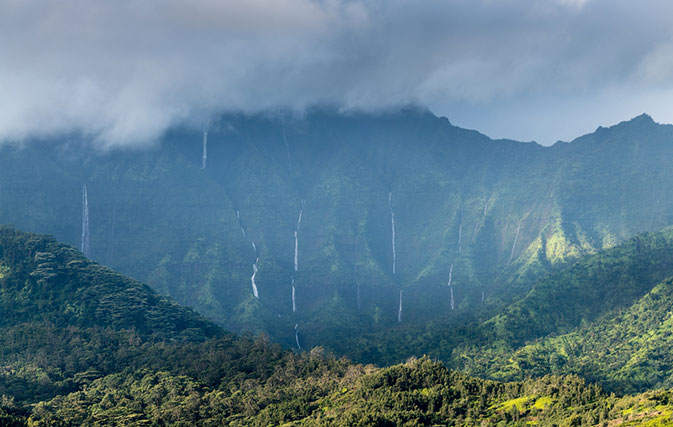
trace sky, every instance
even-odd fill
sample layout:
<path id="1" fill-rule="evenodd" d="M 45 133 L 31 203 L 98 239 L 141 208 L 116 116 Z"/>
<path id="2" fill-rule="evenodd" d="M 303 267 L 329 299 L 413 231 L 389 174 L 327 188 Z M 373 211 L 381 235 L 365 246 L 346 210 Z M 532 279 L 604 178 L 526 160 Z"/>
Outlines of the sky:
<path id="1" fill-rule="evenodd" d="M 448 117 L 454 125 L 476 129 L 492 137 L 552 144 L 646 113 L 661 123 L 673 123 L 673 2 L 659 0 L 273 0 L 0 0 L 0 141 L 16 141 L 80 131 L 100 146 L 130 146 L 154 141 L 172 125 L 203 126 L 219 114 L 235 111 L 258 112 L 284 107 L 300 111 L 314 105 L 328 104 L 347 111 L 385 111 L 413 103 L 429 107 L 435 114 Z"/>

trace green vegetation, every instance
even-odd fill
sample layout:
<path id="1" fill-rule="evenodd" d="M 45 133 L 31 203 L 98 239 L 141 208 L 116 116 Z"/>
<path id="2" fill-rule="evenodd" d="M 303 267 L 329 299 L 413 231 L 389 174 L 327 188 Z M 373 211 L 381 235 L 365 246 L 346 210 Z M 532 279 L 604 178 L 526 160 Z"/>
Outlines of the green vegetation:
<path id="1" fill-rule="evenodd" d="M 210 124 L 207 169 L 201 170 L 201 132 L 182 128 L 172 130 L 157 144 L 144 150 L 95 152 L 75 136 L 62 140 L 28 141 L 20 147 L 0 147 L 0 221 L 26 230 L 51 233 L 59 240 L 79 246 L 81 235 L 81 190 L 86 182 L 90 209 L 91 258 L 137 279 L 232 331 L 264 332 L 277 342 L 294 345 L 294 324 L 301 324 L 301 341 L 306 348 L 319 345 L 363 362 L 395 363 L 426 352 L 445 359 L 445 351 L 408 344 L 409 331 L 431 331 L 444 325 L 451 331 L 490 317 L 529 292 L 535 281 L 583 257 L 617 245 L 636 234 L 673 225 L 673 200 L 666 196 L 673 183 L 673 173 L 666 160 L 673 157 L 673 129 L 643 116 L 554 147 L 498 140 L 454 126 L 424 110 L 410 108 L 380 115 L 344 114 L 317 109 L 300 118 L 280 112 L 274 115 L 227 115 Z M 299 270 L 293 272 L 294 234 L 302 198 L 305 202 L 299 237 Z M 397 273 L 392 273 L 391 220 L 388 204 L 389 191 L 396 221 Z M 258 301 L 252 299 L 250 281 L 255 256 L 251 241 L 259 248 Z M 359 350 L 372 333 L 375 342 L 398 338 L 384 350 Z M 399 290 L 404 289 L 403 325 L 399 329 L 396 321 Z M 451 265 L 456 310 L 451 310 L 447 283 Z M 297 313 L 291 310 L 291 275 L 295 278 Z"/>
<path id="2" fill-rule="evenodd" d="M 642 117 L 551 148 L 508 141 L 494 141 L 418 110 L 379 116 L 343 116 L 317 111 L 301 122 L 284 117 L 227 117 L 212 127 L 208 169 L 199 169 L 200 138 L 184 128 L 168 135 L 160 147 L 137 153 L 76 154 L 43 142 L 0 149 L 0 219 L 34 230 L 46 230 L 74 244 L 79 240 L 80 188 L 88 183 L 93 257 L 149 283 L 152 288 L 91 261 L 51 238 L 0 227 L 0 424 L 15 425 L 601 425 L 671 425 L 673 374 L 673 228 L 651 233 L 673 223 L 673 202 L 665 197 L 673 176 L 665 161 L 673 156 L 673 129 Z M 299 236 L 299 271 L 293 269 L 293 236 L 302 199 L 306 200 Z M 396 220 L 397 274 L 392 273 L 390 194 Z M 228 329 L 267 334 L 236 337 L 170 298 L 195 308 Z M 259 299 L 251 296 L 250 277 L 257 254 Z M 304 352 L 292 353 L 271 342 L 294 346 L 296 324 Z M 399 291 L 404 290 L 403 323 L 396 324 Z M 295 281 L 298 311 L 291 311 L 291 276 Z M 447 281 L 450 270 L 456 301 L 451 311 Z M 343 354 L 358 362 L 392 366 L 378 368 L 331 356 Z"/>
<path id="3" fill-rule="evenodd" d="M 511 382 L 484 380 L 453 371 L 425 356 L 383 369 L 336 358 L 319 347 L 304 353 L 287 352 L 263 338 L 234 337 L 142 285 L 82 258 L 79 253 L 48 238 L 5 228 L 0 229 L 0 260 L 9 273 L 0 280 L 1 306 L 6 315 L 0 327 L 0 424 L 11 426 L 117 425 L 204 425 L 256 425 L 392 426 L 421 425 L 568 425 L 673 425 L 673 391 L 658 390 L 620 398 L 575 375 L 548 375 Z M 670 347 L 668 330 L 673 299 L 673 278 L 653 287 L 635 306 L 620 311 L 620 316 L 608 317 L 610 310 L 575 334 L 619 324 L 632 324 L 634 342 L 618 337 L 618 328 L 604 338 L 622 343 L 632 355 L 618 375 L 635 389 L 642 387 L 637 378 L 629 383 L 626 378 L 644 367 L 633 359 L 659 363 L 651 372 L 664 372 L 669 365 L 663 352 Z M 640 237 L 641 256 L 666 241 L 669 232 Z M 558 273 L 559 277 L 579 278 L 583 260 L 574 266 L 575 274 Z M 602 254 L 607 260 L 629 247 L 630 243 Z M 640 354 L 644 341 L 660 358 Z M 507 362 L 522 367 L 521 350 Z M 582 341 L 583 345 L 600 347 L 600 339 Z M 610 373 L 616 364 L 609 362 L 602 373 Z M 545 373 L 521 369 L 521 375 Z M 609 361 L 610 353 L 594 359 Z M 497 372 L 513 374 L 510 368 Z M 616 349 L 615 357 L 625 353 Z"/>

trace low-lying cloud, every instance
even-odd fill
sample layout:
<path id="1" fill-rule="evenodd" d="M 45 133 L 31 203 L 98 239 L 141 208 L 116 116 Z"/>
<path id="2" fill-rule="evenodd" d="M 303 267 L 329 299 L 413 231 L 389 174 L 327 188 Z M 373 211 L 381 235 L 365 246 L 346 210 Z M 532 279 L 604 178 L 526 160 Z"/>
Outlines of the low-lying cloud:
<path id="1" fill-rule="evenodd" d="M 589 0 L 275 0 L 118 0 L 114 1 L 66 0 L 57 2 L 0 0 L 0 140 L 10 141 L 74 131 L 84 133 L 101 146 L 147 143 L 159 137 L 168 127 L 181 123 L 203 125 L 216 115 L 230 110 L 251 112 L 283 107 L 296 109 L 326 103 L 348 109 L 380 110 L 414 102 L 426 105 L 458 124 L 478 128 L 494 136 L 555 141 L 647 111 L 660 121 L 673 121 L 673 112 L 668 105 L 673 86 L 673 29 L 668 21 L 673 14 L 673 4 L 667 1 Z"/>

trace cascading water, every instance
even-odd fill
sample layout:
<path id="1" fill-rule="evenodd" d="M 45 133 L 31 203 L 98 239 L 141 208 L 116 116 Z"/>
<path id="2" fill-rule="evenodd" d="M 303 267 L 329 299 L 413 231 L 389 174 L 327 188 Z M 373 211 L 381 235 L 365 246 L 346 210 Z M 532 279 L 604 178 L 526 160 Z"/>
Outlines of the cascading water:
<path id="1" fill-rule="evenodd" d="M 305 205 L 305 200 L 303 199 L 302 198 L 301 203 L 300 212 L 299 212 L 296 230 L 298 231 L 301 225 L 302 218 L 303 214 L 303 210 Z"/>
<path id="2" fill-rule="evenodd" d="M 298 333 L 299 325 L 297 324 L 296 323 L 294 328 L 295 332 L 295 339 L 298 350 L 301 350 L 301 347 L 299 342 Z"/>
<path id="3" fill-rule="evenodd" d="M 294 250 L 294 271 L 297 272 L 298 270 L 298 232 L 300 228 L 303 214 L 303 210 L 305 202 L 302 198 L 301 205 L 298 217 L 297 224 L 296 228 L 294 232 L 294 243 L 295 241 Z"/>
<path id="4" fill-rule="evenodd" d="M 236 210 L 236 214 L 240 229 L 245 239 L 246 238 L 247 240 L 247 234 L 243 225 L 240 218 L 240 211 L 238 210 Z"/>
<path id="5" fill-rule="evenodd" d="M 389 192 L 389 208 L 391 216 L 392 244 L 392 273 L 396 275 L 396 257 L 395 234 L 395 215 L 392 206 L 392 192 Z"/>
<path id="6" fill-rule="evenodd" d="M 294 271 L 297 272 L 298 270 L 298 234 L 296 229 L 294 232 L 294 239 L 295 243 L 294 250 Z"/>
<path id="7" fill-rule="evenodd" d="M 89 223 L 89 217 L 88 196 L 87 187 L 84 183 L 82 193 L 82 225 L 81 246 L 81 250 L 85 257 L 89 257 L 90 253 L 90 246 Z"/>
<path id="8" fill-rule="evenodd" d="M 511 253 L 507 264 L 508 266 L 511 262 L 513 258 L 520 231 L 521 225 L 522 220 L 520 220 L 518 224 L 517 230 L 516 232 L 514 241 L 512 246 Z"/>
<path id="9" fill-rule="evenodd" d="M 482 290 L 481 297 L 481 303 L 483 304 L 485 300 L 485 292 L 486 291 Z"/>
<path id="10" fill-rule="evenodd" d="M 291 157 L 289 145 L 287 140 L 285 131 L 283 126 L 282 131 L 283 135 L 283 139 L 285 144 L 287 155 L 290 170 L 293 170 L 292 158 Z"/>
<path id="11" fill-rule="evenodd" d="M 449 273 L 448 286 L 450 290 L 450 306 L 451 310 L 454 310 L 454 301 L 452 283 L 452 278 L 453 264 L 451 264 L 450 267 Z"/>
<path id="12" fill-rule="evenodd" d="M 208 133 L 208 129 L 204 127 L 203 132 L 203 140 L 202 145 L 203 143 L 202 150 L 202 166 L 201 168 L 202 170 L 206 168 L 207 158 L 207 153 Z"/>
<path id="13" fill-rule="evenodd" d="M 295 288 L 295 284 L 294 277 L 292 277 L 292 311 L 294 312 L 298 311 L 296 309 Z"/>
<path id="14" fill-rule="evenodd" d="M 298 217 L 297 224 L 296 228 L 294 232 L 294 272 L 298 272 L 298 232 L 300 228 L 303 214 L 303 210 L 305 202 L 302 198 L 301 205 Z M 294 277 L 292 275 L 292 302 L 293 312 L 296 312 Z"/>
<path id="15" fill-rule="evenodd" d="M 458 237 L 458 247 L 459 253 L 462 253 L 462 248 L 461 244 L 462 240 L 462 225 L 463 227 L 462 220 L 459 226 Z"/>
<path id="16" fill-rule="evenodd" d="M 403 307 L 402 302 L 403 292 L 404 291 L 400 290 L 399 295 L 399 299 L 398 316 L 397 320 L 399 324 L 400 323 L 402 322 L 402 313 Z"/>
<path id="17" fill-rule="evenodd" d="M 254 241 L 250 241 L 255 257 L 255 260 L 252 266 L 253 270 L 253 273 L 251 277 L 251 285 L 253 294 L 255 298 L 259 299 L 258 291 L 255 280 L 258 270 L 259 256 L 256 245 Z M 247 239 L 247 234 L 244 227 L 242 221 L 241 223 L 241 218 L 240 211 L 236 209 L 236 216 L 238 220 L 241 231 L 245 239 Z"/>
<path id="18" fill-rule="evenodd" d="M 451 264 L 450 267 L 448 283 L 449 288 L 450 287 L 452 283 L 452 278 L 453 264 Z"/>
<path id="19" fill-rule="evenodd" d="M 259 258 L 257 258 L 254 263 L 252 267 L 253 267 L 253 273 L 251 277 L 251 281 L 252 291 L 255 298 L 259 299 L 258 291 L 255 280 L 256 275 L 258 271 L 258 266 Z"/>

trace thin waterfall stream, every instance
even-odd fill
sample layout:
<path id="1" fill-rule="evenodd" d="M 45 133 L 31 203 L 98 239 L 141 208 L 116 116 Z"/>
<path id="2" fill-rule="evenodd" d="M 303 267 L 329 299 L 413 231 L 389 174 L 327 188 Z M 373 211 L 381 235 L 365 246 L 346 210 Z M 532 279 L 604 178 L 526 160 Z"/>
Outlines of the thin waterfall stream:
<path id="1" fill-rule="evenodd" d="M 81 247 L 81 252 L 88 258 L 90 255 L 90 244 L 89 221 L 89 213 L 88 196 L 87 185 L 84 183 L 82 193 L 82 224 Z"/>
<path id="2" fill-rule="evenodd" d="M 202 151 L 202 164 L 201 168 L 203 171 L 206 167 L 207 161 L 207 152 L 208 134 L 208 130 L 205 126 L 203 129 Z"/>

